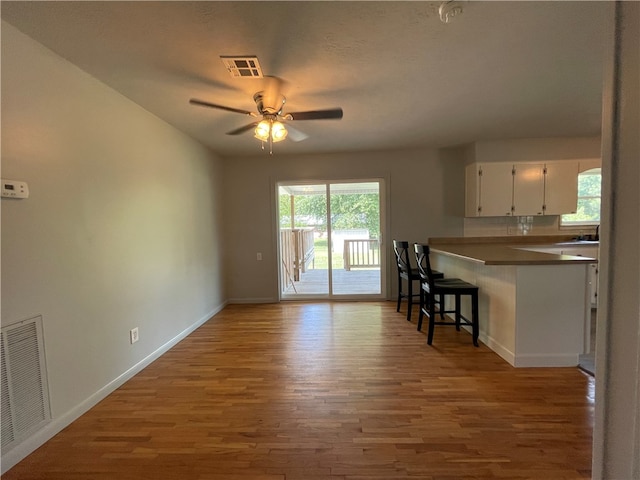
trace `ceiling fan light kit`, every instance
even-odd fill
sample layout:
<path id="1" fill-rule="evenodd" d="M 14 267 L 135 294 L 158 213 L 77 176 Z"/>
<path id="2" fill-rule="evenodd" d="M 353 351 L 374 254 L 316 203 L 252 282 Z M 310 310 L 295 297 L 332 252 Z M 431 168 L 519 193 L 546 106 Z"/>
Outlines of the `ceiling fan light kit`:
<path id="1" fill-rule="evenodd" d="M 269 153 L 273 154 L 273 144 L 283 140 L 288 136 L 288 131 L 282 123 L 276 120 L 275 117 L 264 119 L 257 124 L 253 136 L 262 142 L 262 148 L 264 151 L 264 144 L 266 141 L 269 145 Z"/>
<path id="2" fill-rule="evenodd" d="M 275 121 L 271 125 L 271 138 L 273 142 L 278 142 L 284 140 L 287 136 L 288 133 L 284 125 L 281 122 Z"/>
<path id="3" fill-rule="evenodd" d="M 264 142 L 268 140 L 271 132 L 271 126 L 269 122 L 265 120 L 259 122 L 254 131 L 254 137 Z"/>
<path id="4" fill-rule="evenodd" d="M 280 142 L 286 138 L 288 133 L 284 125 L 274 118 L 266 118 L 258 123 L 254 131 L 254 137 L 264 142 L 268 141 L 274 143 Z"/>

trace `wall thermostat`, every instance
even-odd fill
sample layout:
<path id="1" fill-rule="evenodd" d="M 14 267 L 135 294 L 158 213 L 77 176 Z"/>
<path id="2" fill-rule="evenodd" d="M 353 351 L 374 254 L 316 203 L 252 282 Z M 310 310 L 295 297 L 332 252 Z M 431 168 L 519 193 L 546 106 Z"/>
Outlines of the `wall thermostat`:
<path id="1" fill-rule="evenodd" d="M 26 182 L 17 181 L 13 180 L 1 179 L 2 187 L 2 197 L 13 198 L 29 198 L 29 193 L 28 186 Z"/>

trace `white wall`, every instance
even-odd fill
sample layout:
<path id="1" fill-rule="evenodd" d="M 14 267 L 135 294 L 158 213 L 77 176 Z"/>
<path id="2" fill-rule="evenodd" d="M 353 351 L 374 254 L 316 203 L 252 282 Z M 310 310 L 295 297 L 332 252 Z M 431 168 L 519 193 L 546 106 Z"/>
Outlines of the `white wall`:
<path id="1" fill-rule="evenodd" d="M 395 238 L 414 242 L 427 241 L 430 236 L 462 236 L 464 201 L 464 168 L 457 151 L 420 149 L 401 151 L 294 156 L 288 156 L 261 154 L 255 157 L 234 159 L 225 163 L 225 195 L 228 217 L 225 232 L 229 270 L 227 275 L 229 302 L 277 301 L 278 296 L 275 203 L 274 185 L 280 181 L 384 178 L 387 186 L 388 200 L 387 223 L 390 229 L 386 234 L 387 269 L 391 278 L 390 296 L 396 295 L 395 263 L 391 261 L 391 240 Z M 262 252 L 264 261 L 256 262 L 256 252 Z"/>
<path id="2" fill-rule="evenodd" d="M 580 171 L 601 166 L 601 140 L 599 136 L 594 137 L 546 138 L 518 139 L 477 142 L 466 147 L 464 160 L 466 164 L 477 162 L 487 163 L 494 162 L 539 162 L 559 160 L 571 160 L 580 159 Z M 464 218 L 464 236 L 506 236 L 517 224 L 517 217 L 482 217 L 478 218 Z M 565 228 L 561 229 L 559 223 L 560 216 L 534 216 L 532 235 L 543 235 L 583 233 L 595 233 L 595 228 L 578 227 L 571 229 Z"/>
<path id="3" fill-rule="evenodd" d="M 221 161 L 200 145 L 2 21 L 2 178 L 27 181 L 32 195 L 26 200 L 2 199 L 2 326 L 42 314 L 54 429 L 62 427 L 104 395 L 121 380 L 120 376 L 202 321 L 223 306 Z M 130 346 L 129 329 L 138 326 L 141 341 Z M 3 456 L 3 469 L 11 467 Z"/>
<path id="4" fill-rule="evenodd" d="M 619 54 L 610 56 L 604 85 L 603 146 L 603 228 L 602 233 L 600 275 L 601 284 L 597 324 L 596 365 L 596 422 L 594 432 L 594 479 L 640 479 L 640 257 L 638 247 L 640 239 L 640 95 L 640 4 L 636 2 L 617 2 L 616 9 L 618 23 L 614 42 L 610 48 Z"/>
<path id="5" fill-rule="evenodd" d="M 558 160 L 600 158 L 601 146 L 600 135 L 591 137 L 581 137 L 535 138 L 489 141 L 480 141 L 475 143 L 475 162 L 534 162 Z"/>

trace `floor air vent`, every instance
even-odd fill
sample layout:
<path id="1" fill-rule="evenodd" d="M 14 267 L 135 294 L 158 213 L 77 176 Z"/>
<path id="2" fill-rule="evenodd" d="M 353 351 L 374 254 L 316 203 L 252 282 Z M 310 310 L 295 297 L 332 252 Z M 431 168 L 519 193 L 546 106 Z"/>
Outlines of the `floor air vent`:
<path id="1" fill-rule="evenodd" d="M 50 412 L 43 339 L 42 316 L 30 319 L 1 328 L 1 440 L 3 452 L 8 450 L 45 425 L 51 419 Z"/>

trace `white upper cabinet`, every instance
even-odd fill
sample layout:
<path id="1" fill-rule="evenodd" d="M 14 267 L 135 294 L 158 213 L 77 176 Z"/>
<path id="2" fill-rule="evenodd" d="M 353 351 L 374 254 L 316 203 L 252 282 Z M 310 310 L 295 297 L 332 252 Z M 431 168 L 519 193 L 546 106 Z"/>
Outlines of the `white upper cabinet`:
<path id="1" fill-rule="evenodd" d="M 484 164 L 471 164 L 466 169 L 466 198 L 465 215 L 469 217 L 480 216 L 508 216 L 512 214 L 512 208 L 513 196 L 512 192 L 513 184 L 513 165 L 504 163 L 486 163 Z"/>
<path id="2" fill-rule="evenodd" d="M 513 165 L 514 178 L 513 185 L 513 215 L 543 215 L 544 211 L 544 185 L 545 180 L 544 175 L 544 164 L 529 164 L 522 163 Z"/>
<path id="3" fill-rule="evenodd" d="M 578 189 L 579 161 L 559 161 L 546 163 L 545 180 L 545 215 L 558 215 L 563 214 L 576 213 L 577 207 Z"/>
<path id="4" fill-rule="evenodd" d="M 575 212 L 577 203 L 577 183 L 579 166 L 578 161 L 556 161 L 536 163 L 508 163 L 504 162 L 486 163 L 476 163 L 468 165 L 465 172 L 466 195 L 465 204 L 465 217 L 487 216 L 518 216 L 541 215 L 557 215 Z"/>

